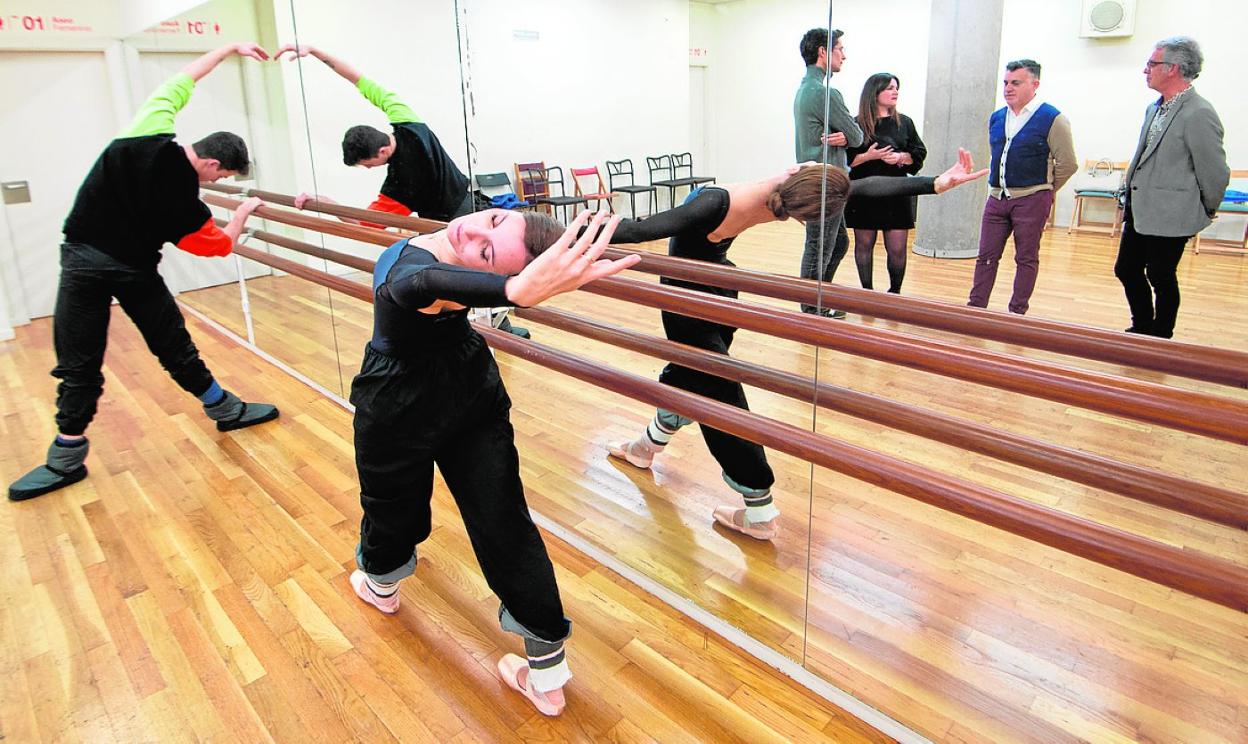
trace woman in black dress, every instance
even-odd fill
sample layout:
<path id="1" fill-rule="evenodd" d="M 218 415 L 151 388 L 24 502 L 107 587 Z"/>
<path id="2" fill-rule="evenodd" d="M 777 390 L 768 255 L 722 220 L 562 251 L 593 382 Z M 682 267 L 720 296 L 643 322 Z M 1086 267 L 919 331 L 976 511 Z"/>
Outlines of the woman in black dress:
<path id="1" fill-rule="evenodd" d="M 916 174 L 922 167 L 927 152 L 911 118 L 896 112 L 899 84 L 897 77 L 889 73 L 877 73 L 868 78 L 861 95 L 857 120 L 864 133 L 862 146 L 848 149 L 851 181 L 874 176 L 904 177 Z M 882 199 L 864 199 L 851 196 L 845 210 L 846 225 L 854 231 L 855 260 L 862 288 L 873 289 L 873 253 L 878 233 L 883 230 L 891 293 L 900 293 L 906 265 L 908 232 L 914 227 L 915 201 L 913 197 L 904 196 Z"/>

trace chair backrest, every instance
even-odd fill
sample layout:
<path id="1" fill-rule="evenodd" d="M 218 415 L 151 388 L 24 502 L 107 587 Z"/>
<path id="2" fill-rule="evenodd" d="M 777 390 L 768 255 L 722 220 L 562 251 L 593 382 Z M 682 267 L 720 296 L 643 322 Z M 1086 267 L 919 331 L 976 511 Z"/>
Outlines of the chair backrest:
<path id="1" fill-rule="evenodd" d="M 575 196 L 600 196 L 608 193 L 608 188 L 602 177 L 601 173 L 597 166 L 585 168 L 571 168 L 570 173 L 575 189 Z M 594 185 L 590 191 L 583 188 L 582 179 L 589 179 L 592 177 Z"/>
<path id="2" fill-rule="evenodd" d="M 650 181 L 652 184 L 657 180 L 670 179 L 673 173 L 671 155 L 661 155 L 656 157 L 647 156 L 646 158 Z M 655 176 L 656 172 L 660 174 L 661 178 L 656 180 Z"/>
<path id="3" fill-rule="evenodd" d="M 522 200 L 531 202 L 539 198 L 551 196 L 547 176 L 547 169 L 544 162 L 539 162 L 521 163 L 515 163 L 516 177 L 516 183 L 519 188 L 518 196 Z"/>
<path id="4" fill-rule="evenodd" d="M 549 166 L 546 170 L 545 175 L 548 189 L 557 183 L 559 187 L 559 192 L 558 196 L 567 196 L 562 167 L 558 166 Z M 555 175 L 559 176 L 556 179 Z"/>
<path id="5" fill-rule="evenodd" d="M 614 189 L 614 178 L 618 177 L 622 178 L 627 176 L 629 186 L 635 185 L 635 176 L 632 161 L 628 158 L 617 161 L 606 161 L 608 173 L 608 185 L 610 189 Z"/>
<path id="6" fill-rule="evenodd" d="M 477 187 L 481 189 L 494 188 L 501 188 L 508 192 L 513 192 L 511 181 L 509 176 L 503 172 L 496 173 L 476 174 L 474 177 Z"/>
<path id="7" fill-rule="evenodd" d="M 693 171 L 692 156 L 691 152 L 671 154 L 671 161 L 673 178 L 680 178 L 680 170 L 684 169 L 687 170 L 686 177 L 693 177 Z"/>

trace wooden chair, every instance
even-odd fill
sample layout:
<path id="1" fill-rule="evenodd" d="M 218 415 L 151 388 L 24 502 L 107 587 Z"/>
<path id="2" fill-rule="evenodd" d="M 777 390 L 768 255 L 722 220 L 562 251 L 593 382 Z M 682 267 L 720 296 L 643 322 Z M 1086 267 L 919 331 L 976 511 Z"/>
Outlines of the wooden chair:
<path id="1" fill-rule="evenodd" d="M 1203 240 L 1206 245 L 1206 252 L 1231 254 L 1236 255 L 1248 255 L 1248 219 L 1246 219 L 1243 239 L 1237 242 L 1232 240 L 1208 238 Z M 1217 210 L 1217 214 L 1230 214 L 1248 218 L 1248 202 L 1237 202 L 1223 201 Z M 1230 188 L 1242 191 L 1248 191 L 1248 170 L 1232 170 Z M 1194 239 L 1194 252 L 1199 255 L 1202 242 L 1201 234 L 1197 234 Z M 1212 248 L 1207 246 L 1218 246 Z"/>
<path id="2" fill-rule="evenodd" d="M 1077 230 L 1113 235 L 1117 235 L 1121 228 L 1123 217 L 1123 211 L 1118 200 L 1118 191 L 1122 185 L 1129 163 L 1125 161 L 1116 162 L 1106 159 L 1097 160 L 1087 159 L 1084 165 L 1085 172 L 1092 179 L 1105 182 L 1101 184 L 1090 184 L 1085 181 L 1085 186 L 1075 188 L 1075 206 L 1067 233 Z M 1084 222 L 1083 217 L 1084 207 L 1087 201 L 1101 201 L 1113 204 L 1115 217 L 1112 222 Z"/>
<path id="3" fill-rule="evenodd" d="M 635 201 L 637 194 L 648 193 L 648 216 L 653 214 L 654 201 L 656 190 L 653 185 L 636 185 L 632 160 L 627 158 L 619 161 L 606 161 L 608 173 L 608 187 L 611 191 L 629 194 L 632 214 L 633 219 L 637 218 L 637 213 Z M 628 183 L 618 185 L 614 182 L 618 178 L 622 180 L 627 177 Z"/>
<path id="4" fill-rule="evenodd" d="M 614 212 L 612 199 L 620 194 L 610 190 L 604 181 L 597 165 L 586 168 L 571 168 L 570 172 L 574 187 L 575 196 L 595 201 L 595 209 L 600 209 L 601 201 L 607 201 L 609 211 Z M 594 180 L 590 182 L 597 185 L 592 187 L 594 191 L 587 191 L 583 188 L 582 179 L 590 179 L 591 176 Z"/>

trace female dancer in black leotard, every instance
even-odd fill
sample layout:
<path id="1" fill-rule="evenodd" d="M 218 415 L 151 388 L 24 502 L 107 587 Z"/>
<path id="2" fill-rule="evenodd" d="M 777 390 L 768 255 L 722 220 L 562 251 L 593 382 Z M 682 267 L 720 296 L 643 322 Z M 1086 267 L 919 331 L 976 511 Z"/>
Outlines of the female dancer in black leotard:
<path id="1" fill-rule="evenodd" d="M 821 207 L 830 216 L 843 209 L 848 196 L 878 198 L 940 193 L 986 174 L 986 170 L 975 172 L 969 153 L 961 149 L 958 163 L 938 177 L 870 178 L 852 181 L 838 168 L 810 164 L 798 165 L 775 177 L 758 182 L 702 188 L 690 194 L 684 205 L 641 221 L 625 221 L 616 230 L 613 243 L 630 243 L 669 238 L 669 255 L 732 266 L 726 254 L 736 236 L 751 226 L 793 217 L 803 222 L 820 218 Z M 721 466 L 724 481 L 744 498 L 744 508 L 720 506 L 713 511 L 715 521 L 756 539 L 773 539 L 777 534 L 779 512 L 769 491 L 775 480 L 762 446 L 703 424 L 700 428 L 709 450 Z M 609 454 L 646 469 L 679 429 L 692 421 L 660 408 L 644 432 L 633 441 L 608 445 Z M 661 313 L 667 339 L 727 355 L 736 328 L 668 312 Z M 660 374 L 661 382 L 748 410 L 748 405 L 740 383 L 670 363 Z M 736 291 L 664 277 L 662 283 L 735 298 Z M 826 172 L 826 207 L 821 197 Z"/>
<path id="2" fill-rule="evenodd" d="M 436 463 L 459 508 L 486 581 L 501 600 L 499 617 L 502 628 L 523 636 L 528 660 L 508 653 L 498 664 L 502 677 L 546 715 L 558 715 L 565 705 L 562 687 L 571 676 L 562 649 L 571 627 L 564 615 L 552 566 L 526 505 L 509 416 L 510 402 L 489 349 L 467 321 L 467 306 L 531 305 L 632 265 L 639 259 L 599 260 L 619 219 L 582 213 L 566 231 L 546 216 L 490 210 L 454 219 L 443 231 L 398 242 L 382 254 L 374 270 L 374 333 L 352 387 L 356 458 L 363 510 L 356 570 L 349 579 L 358 596 L 383 612 L 395 613 L 399 605 L 398 582 L 416 570 L 416 546 L 430 535 L 433 468 Z"/>

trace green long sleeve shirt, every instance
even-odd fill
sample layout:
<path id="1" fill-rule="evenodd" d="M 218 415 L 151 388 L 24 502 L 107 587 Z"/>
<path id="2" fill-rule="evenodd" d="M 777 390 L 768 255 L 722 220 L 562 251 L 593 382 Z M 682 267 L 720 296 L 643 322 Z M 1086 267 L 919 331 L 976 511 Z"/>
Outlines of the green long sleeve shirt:
<path id="1" fill-rule="evenodd" d="M 816 65 L 810 65 L 797 91 L 794 101 L 795 144 L 796 162 L 823 161 L 823 148 L 821 137 L 825 130 L 824 106 L 826 90 L 830 99 L 826 123 L 828 133 L 842 132 L 846 135 L 847 145 L 839 147 L 829 146 L 826 163 L 848 170 L 846 147 L 857 147 L 863 143 L 863 132 L 854 118 L 849 112 L 839 91 L 824 86 L 824 71 Z"/>

